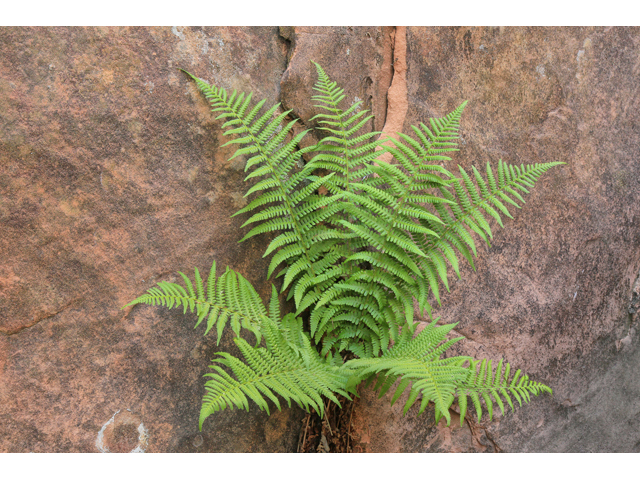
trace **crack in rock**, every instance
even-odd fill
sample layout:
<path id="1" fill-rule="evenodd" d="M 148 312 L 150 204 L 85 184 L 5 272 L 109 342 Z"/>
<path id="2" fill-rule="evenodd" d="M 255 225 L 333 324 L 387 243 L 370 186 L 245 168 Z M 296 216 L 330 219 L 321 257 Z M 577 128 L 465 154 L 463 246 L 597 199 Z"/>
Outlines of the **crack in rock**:
<path id="1" fill-rule="evenodd" d="M 48 319 L 57 315 L 63 311 L 69 308 L 85 298 L 83 297 L 78 297 L 71 300 L 62 306 L 55 312 L 45 312 L 39 316 L 37 314 L 31 323 L 21 326 L 15 329 L 11 330 L 10 329 L 5 331 L 0 329 L 0 333 L 6 336 L 9 336 L 17 334 L 24 330 L 32 327 L 38 324 L 42 321 Z"/>
<path id="2" fill-rule="evenodd" d="M 407 69 L 407 62 L 406 55 L 407 51 L 406 34 L 406 27 L 396 27 L 392 41 L 393 45 L 392 49 L 393 55 L 392 59 L 393 74 L 392 81 L 387 94 L 387 108 L 386 121 L 381 134 L 385 137 L 398 138 L 397 133 L 402 131 L 408 108 L 408 99 L 406 73 Z M 391 161 L 392 155 L 387 152 L 379 157 L 379 159 L 388 163 Z M 393 146 L 393 142 L 389 141 L 383 145 Z M 382 151 L 382 146 L 377 148 Z"/>

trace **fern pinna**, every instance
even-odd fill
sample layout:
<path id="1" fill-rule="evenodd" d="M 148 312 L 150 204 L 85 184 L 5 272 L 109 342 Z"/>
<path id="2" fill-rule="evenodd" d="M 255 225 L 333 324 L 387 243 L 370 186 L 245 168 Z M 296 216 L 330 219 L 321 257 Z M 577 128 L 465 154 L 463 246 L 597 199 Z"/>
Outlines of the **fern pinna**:
<path id="1" fill-rule="evenodd" d="M 348 398 L 363 381 L 385 393 L 397 382 L 392 404 L 408 389 L 404 412 L 420 399 L 419 414 L 433 401 L 436 418 L 450 420 L 449 409 L 457 399 L 462 423 L 470 400 L 480 420 L 484 406 L 491 419 L 495 403 L 504 415 L 504 404 L 528 402 L 531 396 L 552 390 L 517 371 L 512 377 L 510 365 L 462 356 L 444 357 L 449 347 L 462 338 L 447 338 L 456 324 L 437 325 L 437 318 L 415 334 L 420 322 L 414 318 L 414 299 L 421 314 L 431 317 L 433 301 L 440 303 L 441 287 L 449 288 L 447 279 L 450 267 L 459 276 L 459 257 L 473 265 L 478 237 L 487 243 L 492 237 L 489 221 L 493 218 L 501 227 L 504 216 L 511 218 L 509 207 L 521 208 L 525 195 L 543 173 L 562 162 L 515 166 L 500 161 L 494 171 L 488 164 L 484 178 L 474 166 L 469 173 L 459 166 L 457 175 L 442 166 L 457 147 L 459 124 L 466 102 L 444 117 L 410 127 L 414 135 L 399 133 L 397 139 L 381 138 L 380 132 L 368 132 L 365 127 L 371 117 L 358 101 L 343 111 L 344 93 L 316 63 L 318 78 L 314 97 L 320 142 L 300 149 L 300 143 L 309 130 L 294 134 L 295 120 L 287 121 L 290 111 L 281 112 L 279 104 L 266 109 L 264 100 L 253 105 L 251 96 L 210 85 L 188 73 L 208 100 L 226 132 L 235 137 L 227 143 L 240 146 L 231 158 L 246 155 L 246 180 L 257 179 L 246 195 L 253 199 L 234 215 L 251 214 L 244 225 L 254 225 L 242 240 L 264 233 L 276 232 L 263 255 L 273 255 L 266 276 L 283 277 L 281 292 L 294 302 L 296 311 L 281 317 L 276 287 L 266 307 L 249 281 L 228 268 L 218 278 L 214 261 L 206 285 L 196 268 L 193 282 L 181 272 L 186 287 L 163 281 L 130 303 L 179 307 L 197 316 L 196 327 L 206 320 L 206 333 L 214 329 L 218 339 L 229 324 L 245 361 L 221 352 L 209 372 L 200 418 L 200 429 L 208 416 L 226 408 L 249 408 L 249 400 L 268 412 L 270 402 L 280 409 L 282 399 L 323 414 L 325 397 L 339 404 L 336 393 Z M 240 336 L 243 329 L 255 334 L 255 346 Z M 377 161 L 387 151 L 395 161 Z M 303 318 L 308 319 L 309 331 L 305 331 Z"/>

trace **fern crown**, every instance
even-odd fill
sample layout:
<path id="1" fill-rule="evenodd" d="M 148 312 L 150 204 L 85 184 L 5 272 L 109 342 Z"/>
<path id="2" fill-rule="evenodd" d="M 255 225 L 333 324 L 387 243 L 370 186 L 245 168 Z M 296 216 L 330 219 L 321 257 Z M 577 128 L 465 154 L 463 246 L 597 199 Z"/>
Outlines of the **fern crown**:
<path id="1" fill-rule="evenodd" d="M 443 165 L 458 146 L 460 120 L 466 101 L 446 116 L 411 126 L 411 134 L 398 133 L 398 139 L 385 138 L 364 128 L 372 116 L 357 102 L 343 111 L 345 92 L 315 63 L 318 77 L 313 98 L 320 141 L 305 147 L 299 146 L 310 130 L 294 129 L 296 121 L 278 105 L 266 108 L 264 100 L 254 103 L 251 94 L 226 91 L 188 74 L 207 98 L 230 140 L 226 145 L 238 145 L 232 157 L 245 156 L 249 203 L 235 214 L 247 219 L 242 226 L 251 226 L 242 240 L 270 233 L 264 256 L 271 258 L 266 276 L 280 278 L 280 292 L 274 286 L 267 306 L 244 277 L 228 268 L 218 277 L 214 261 L 205 283 L 196 267 L 192 279 L 180 272 L 186 286 L 164 281 L 131 302 L 179 308 L 196 316 L 196 326 L 206 324 L 205 334 L 214 331 L 219 341 L 228 325 L 244 360 L 221 351 L 210 367 L 200 418 L 200 429 L 208 416 L 225 408 L 249 408 L 249 400 L 265 411 L 293 402 L 322 415 L 326 399 L 340 404 L 338 396 L 350 398 L 362 381 L 384 394 L 395 384 L 394 403 L 406 392 L 404 414 L 420 399 L 419 414 L 432 402 L 437 420 L 444 417 L 449 425 L 455 400 L 463 423 L 470 399 L 479 420 L 485 409 L 491 419 L 495 404 L 504 415 L 505 403 L 511 407 L 551 389 L 518 371 L 512 374 L 510 364 L 444 354 L 459 338 L 450 337 L 455 324 L 441 325 L 433 319 L 417 334 L 418 318 L 431 316 L 434 303 L 440 304 L 442 288 L 449 289 L 448 278 L 451 268 L 459 278 L 461 258 L 474 267 L 478 239 L 490 244 L 492 221 L 503 227 L 503 220 L 525 204 L 524 197 L 543 173 L 562 162 L 515 166 L 500 161 L 492 168 L 488 163 L 483 175 L 475 166 L 468 171 L 459 166 L 454 174 Z M 282 316 L 279 310 L 279 294 L 292 301 L 296 312 Z M 252 333 L 256 343 L 247 342 L 241 331 Z M 393 160 L 388 164 L 378 158 L 387 151 Z"/>

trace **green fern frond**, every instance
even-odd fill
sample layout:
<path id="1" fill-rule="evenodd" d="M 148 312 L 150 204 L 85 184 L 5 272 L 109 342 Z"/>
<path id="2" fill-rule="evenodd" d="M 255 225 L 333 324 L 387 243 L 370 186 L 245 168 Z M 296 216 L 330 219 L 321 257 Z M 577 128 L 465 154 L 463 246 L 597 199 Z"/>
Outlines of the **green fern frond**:
<path id="1" fill-rule="evenodd" d="M 328 133 L 319 143 L 314 155 L 309 164 L 314 168 L 323 168 L 338 173 L 326 187 L 333 193 L 344 190 L 349 192 L 352 188 L 351 184 L 356 175 L 362 177 L 370 174 L 369 169 L 373 161 L 382 153 L 377 147 L 381 144 L 381 140 L 370 140 L 380 132 L 361 132 L 365 125 L 372 119 L 374 115 L 367 115 L 368 110 L 360 110 L 361 102 L 356 102 L 345 111 L 339 106 L 345 97 L 342 89 L 337 86 L 336 82 L 332 82 L 322 68 L 314 62 L 318 75 L 318 80 L 313 89 L 320 94 L 311 97 L 317 102 L 316 107 L 322 111 L 310 120 L 317 120 L 321 126 L 317 130 Z"/>
<path id="2" fill-rule="evenodd" d="M 520 406 L 530 401 L 530 394 L 537 395 L 541 393 L 547 393 L 552 394 L 552 389 L 542 383 L 531 381 L 527 375 L 521 375 L 521 371 L 517 370 L 511 379 L 510 376 L 510 365 L 500 360 L 494 372 L 491 360 L 471 361 L 467 369 L 467 374 L 457 387 L 456 392 L 460 409 L 460 420 L 462 425 L 467 412 L 468 398 L 470 397 L 475 408 L 479 422 L 482 416 L 481 400 L 483 400 L 489 415 L 489 419 L 493 419 L 493 401 L 497 404 L 502 414 L 505 413 L 504 404 L 500 397 L 501 394 L 513 411 L 514 407 L 511 396 L 515 398 Z"/>
<path id="3" fill-rule="evenodd" d="M 323 395 L 340 405 L 335 393 L 350 398 L 346 389 L 348 378 L 340 368 L 322 359 L 305 335 L 301 333 L 301 326 L 291 315 L 284 318 L 281 323 L 268 319 L 261 324 L 267 348 L 253 347 L 241 338 L 234 339 L 244 358 L 246 363 L 225 352 L 218 353 L 222 358 L 216 359 L 211 367 L 216 372 L 204 375 L 210 378 L 205 385 L 207 392 L 204 397 L 200 417 L 200 429 L 208 416 L 218 411 L 235 407 L 249 409 L 249 399 L 256 403 L 260 409 L 269 412 L 267 399 L 272 401 L 278 409 L 282 408 L 276 395 L 282 397 L 290 407 L 292 401 L 309 411 L 310 406 L 322 416 L 324 411 Z M 230 369 L 234 378 L 218 365 L 224 366 Z"/>
<path id="4" fill-rule="evenodd" d="M 433 401 L 437 409 L 450 421 L 448 410 L 453 401 L 457 386 L 461 382 L 468 376 L 468 371 L 462 365 L 469 357 L 440 358 L 443 352 L 462 337 L 443 342 L 447 334 L 456 324 L 436 326 L 437 319 L 422 330 L 415 338 L 411 338 L 411 332 L 407 329 L 395 345 L 379 358 L 364 358 L 352 360 L 346 363 L 346 367 L 356 370 L 359 377 L 365 378 L 371 375 L 378 375 L 379 381 L 376 388 L 380 390 L 381 397 L 397 379 L 401 379 L 393 401 L 397 400 L 408 385 L 412 383 L 412 392 L 417 392 L 415 398 L 411 395 L 404 409 L 405 414 L 417 398 L 417 394 L 422 394 L 421 414 L 426 407 L 429 401 Z"/>
<path id="5" fill-rule="evenodd" d="M 504 416 L 504 404 L 500 397 L 500 394 L 513 410 L 512 395 L 520 404 L 530 402 L 530 394 L 553 393 L 549 387 L 539 382 L 532 381 L 518 370 L 510 379 L 510 365 L 500 361 L 494 373 L 490 360 L 475 361 L 469 357 L 462 356 L 446 358 L 440 356 L 454 343 L 462 339 L 462 336 L 444 342 L 446 335 L 456 324 L 435 327 L 437 319 L 414 338 L 411 338 L 409 331 L 405 331 L 396 345 L 381 357 L 351 360 L 344 365 L 354 370 L 359 378 L 376 376 L 378 380 L 375 387 L 382 397 L 396 381 L 401 379 L 391 400 L 392 406 L 409 387 L 410 394 L 404 408 L 404 414 L 422 396 L 419 414 L 423 412 L 431 400 L 435 405 L 436 423 L 441 417 L 445 417 L 449 426 L 451 418 L 448 411 L 456 398 L 460 408 L 461 426 L 467 413 L 468 398 L 470 398 L 476 410 L 479 422 L 482 416 L 482 400 L 492 420 L 494 401 Z M 465 367 L 467 360 L 470 364 Z"/>
<path id="6" fill-rule="evenodd" d="M 259 343 L 261 336 L 260 323 L 267 318 L 267 312 L 259 296 L 252 285 L 241 275 L 228 268 L 216 281 L 216 263 L 214 260 L 209 274 L 206 288 L 201 278 L 199 271 L 195 267 L 195 290 L 193 284 L 185 274 L 179 272 L 185 282 L 187 289 L 177 284 L 169 282 L 158 282 L 157 287 L 153 287 L 145 293 L 122 308 L 138 304 L 159 305 L 171 308 L 182 307 L 185 314 L 189 312 L 197 314 L 196 328 L 206 317 L 207 325 L 205 336 L 215 325 L 217 336 L 218 345 L 225 326 L 229 323 L 236 336 L 240 335 L 241 328 L 247 329 L 255 334 Z"/>
<path id="7" fill-rule="evenodd" d="M 500 161 L 498 167 L 498 183 L 488 163 L 487 168 L 487 182 L 474 167 L 473 174 L 477 187 L 463 167 L 459 167 L 461 177 L 455 177 L 450 184 L 456 195 L 450 191 L 450 187 L 437 187 L 440 193 L 447 203 L 437 202 L 433 204 L 439 219 L 437 223 L 428 218 L 419 218 L 418 222 L 424 227 L 434 231 L 436 235 L 427 235 L 411 233 L 412 238 L 422 251 L 428 252 L 427 259 L 413 254 L 414 259 L 424 274 L 430 281 L 430 287 L 437 301 L 440 302 L 437 288 L 432 281 L 436 276 L 448 290 L 447 271 L 450 264 L 459 277 L 457 254 L 461 255 L 474 267 L 473 256 L 477 255 L 476 248 L 472 233 L 476 234 L 490 246 L 489 240 L 493 235 L 486 215 L 496 220 L 499 225 L 503 227 L 502 216 L 512 217 L 505 203 L 520 208 L 524 200 L 517 190 L 528 193 L 525 186 L 531 188 L 541 175 L 555 166 L 563 164 L 562 162 L 553 162 L 517 167 L 510 166 Z"/>
<path id="8" fill-rule="evenodd" d="M 303 154 L 316 147 L 298 149 L 299 143 L 308 131 L 304 131 L 294 136 L 289 142 L 285 142 L 285 137 L 291 132 L 296 121 L 283 124 L 284 120 L 290 112 L 285 112 L 272 119 L 279 106 L 275 105 L 260 116 L 261 110 L 265 102 L 261 101 L 247 113 L 250 96 L 245 100 L 239 102 L 236 98 L 244 98 L 244 94 L 237 95 L 235 91 L 230 97 L 225 90 L 209 84 L 186 72 L 190 76 L 211 103 L 213 112 L 219 112 L 218 119 L 228 119 L 222 126 L 229 129 L 225 134 L 233 134 L 239 136 L 226 144 L 248 145 L 237 150 L 231 158 L 244 154 L 252 154 L 247 163 L 246 170 L 254 168 L 253 172 L 248 174 L 246 179 L 263 177 L 261 181 L 250 193 L 260 192 L 261 196 L 271 193 L 267 200 L 260 200 L 251 203 L 241 211 L 245 213 L 272 202 L 280 204 L 254 215 L 247 223 L 260 222 L 241 241 L 258 234 L 277 231 L 291 232 L 295 242 L 300 246 L 302 253 L 295 256 L 306 257 L 306 269 L 313 276 L 317 275 L 313 270 L 309 253 L 310 243 L 303 233 L 321 221 L 322 216 L 315 213 L 327 199 L 318 200 L 313 188 L 306 189 L 295 194 L 292 201 L 292 192 L 304 177 L 300 172 L 290 175 Z M 316 189 L 331 177 L 315 179 Z"/>

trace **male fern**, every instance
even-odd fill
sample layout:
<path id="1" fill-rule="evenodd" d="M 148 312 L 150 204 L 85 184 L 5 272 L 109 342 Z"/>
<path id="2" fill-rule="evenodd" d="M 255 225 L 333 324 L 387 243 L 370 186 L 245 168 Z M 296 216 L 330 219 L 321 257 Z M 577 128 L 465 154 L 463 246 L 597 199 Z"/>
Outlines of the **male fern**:
<path id="1" fill-rule="evenodd" d="M 254 105 L 251 94 L 228 92 L 188 74 L 210 102 L 226 134 L 236 137 L 227 143 L 240 146 L 231 158 L 246 155 L 246 180 L 258 180 L 245 195 L 253 199 L 234 215 L 252 214 L 244 224 L 253 226 L 242 240 L 267 232 L 276 232 L 263 256 L 272 255 L 267 276 L 283 277 L 281 291 L 295 304 L 295 312 L 281 317 L 276 287 L 266 308 L 251 283 L 229 268 L 218 278 L 214 261 L 206 285 L 196 268 L 193 282 L 181 272 L 186 287 L 163 281 L 132 302 L 181 308 L 197 316 L 196 327 L 206 319 L 206 333 L 215 329 L 219 341 L 226 325 L 230 325 L 244 361 L 224 352 L 212 364 L 201 411 L 200 429 L 208 416 L 226 408 L 249 408 L 249 399 L 269 413 L 269 401 L 281 409 L 280 398 L 323 414 L 325 397 L 339 404 L 336 393 L 349 398 L 360 382 L 374 383 L 382 396 L 397 382 L 392 404 L 409 388 L 404 413 L 420 398 L 419 414 L 433 401 L 437 421 L 443 416 L 450 423 L 449 409 L 457 398 L 462 423 L 470 400 L 480 420 L 483 402 L 491 419 L 495 402 L 504 415 L 504 401 L 513 409 L 512 396 L 519 404 L 552 389 L 517 372 L 511 377 L 511 365 L 459 356 L 444 358 L 445 351 L 461 338 L 446 339 L 455 324 L 437 326 L 437 318 L 415 335 L 414 299 L 422 315 L 431 313 L 433 300 L 440 304 L 441 284 L 448 290 L 449 267 L 459 276 L 459 256 L 473 265 L 477 237 L 488 243 L 492 235 L 489 220 L 494 219 L 501 227 L 503 216 L 513 218 L 508 207 L 521 208 L 525 195 L 543 173 L 562 162 L 515 166 L 499 161 L 495 171 L 487 164 L 485 178 L 474 166 L 470 173 L 459 167 L 457 176 L 442 165 L 456 149 L 460 120 L 466 101 L 446 116 L 410 127 L 414 136 L 398 133 L 398 139 L 381 138 L 380 132 L 367 132 L 365 126 L 371 118 L 358 101 L 343 111 L 344 91 L 315 63 L 319 79 L 315 86 L 319 143 L 301 148 L 300 143 L 310 130 L 294 134 L 296 120 L 287 121 L 290 111 L 280 112 L 280 104 L 265 109 L 263 100 Z M 253 346 L 241 337 L 242 328 L 253 333 L 257 342 Z M 395 160 L 388 164 L 377 159 L 386 151 Z M 303 318 L 308 319 L 309 331 L 305 331 Z"/>

